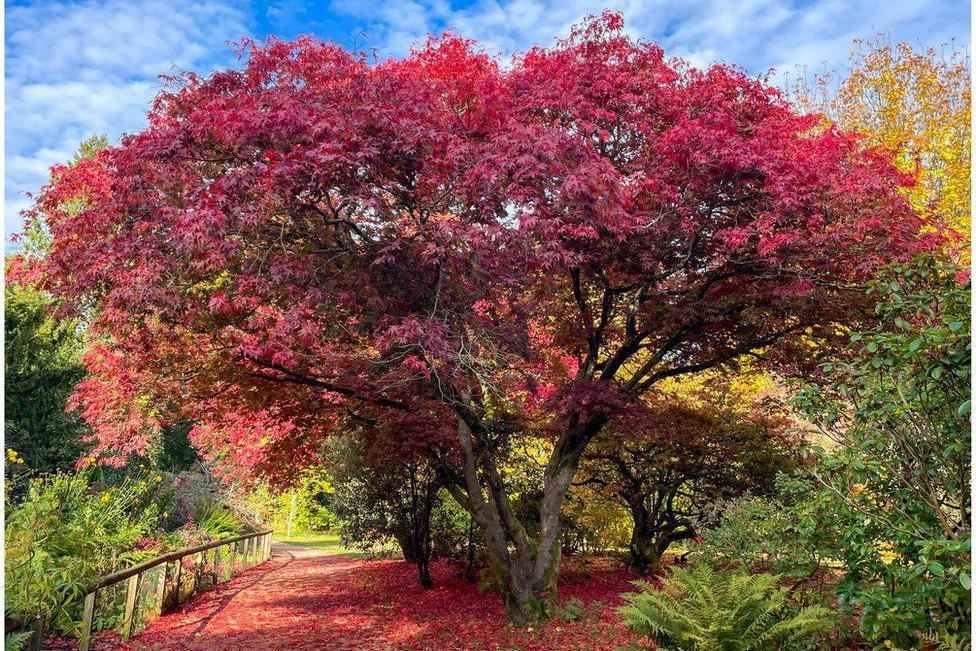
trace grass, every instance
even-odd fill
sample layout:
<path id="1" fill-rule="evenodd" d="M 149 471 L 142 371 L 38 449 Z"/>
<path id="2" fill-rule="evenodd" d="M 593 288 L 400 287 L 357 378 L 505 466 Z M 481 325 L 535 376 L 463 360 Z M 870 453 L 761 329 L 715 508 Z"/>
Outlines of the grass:
<path id="1" fill-rule="evenodd" d="M 362 551 L 348 548 L 342 545 L 338 534 L 329 532 L 320 532 L 305 534 L 293 534 L 289 536 L 276 532 L 273 536 L 275 542 L 297 546 L 318 549 L 329 555 L 346 555 L 356 558 L 361 558 L 365 556 Z"/>

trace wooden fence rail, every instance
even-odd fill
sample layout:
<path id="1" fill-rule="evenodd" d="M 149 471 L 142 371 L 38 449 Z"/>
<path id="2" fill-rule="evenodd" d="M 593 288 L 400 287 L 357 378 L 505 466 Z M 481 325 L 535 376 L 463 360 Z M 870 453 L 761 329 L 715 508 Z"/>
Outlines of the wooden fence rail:
<path id="1" fill-rule="evenodd" d="M 266 530 L 216 541 L 195 547 L 171 552 L 97 579 L 90 585 L 84 598 L 84 606 L 79 639 L 79 651 L 88 651 L 99 600 L 98 593 L 126 581 L 126 592 L 121 628 L 122 639 L 128 639 L 138 629 L 139 593 L 146 588 L 151 601 L 151 609 L 154 614 L 161 615 L 189 598 L 203 585 L 213 586 L 221 582 L 221 550 L 226 547 L 225 564 L 227 580 L 234 576 L 235 569 L 246 569 L 250 566 L 262 563 L 270 557 L 271 531 Z M 40 649 L 43 637 L 43 622 L 32 622 L 33 633 L 28 649 Z M 192 565 L 184 576 L 184 558 L 196 556 L 194 569 Z M 155 569 L 155 583 L 146 584 L 146 580 Z M 190 576 L 189 590 L 183 590 L 183 579 Z M 212 560 L 207 564 L 206 555 L 212 550 Z M 238 560 L 238 547 L 241 553 Z"/>

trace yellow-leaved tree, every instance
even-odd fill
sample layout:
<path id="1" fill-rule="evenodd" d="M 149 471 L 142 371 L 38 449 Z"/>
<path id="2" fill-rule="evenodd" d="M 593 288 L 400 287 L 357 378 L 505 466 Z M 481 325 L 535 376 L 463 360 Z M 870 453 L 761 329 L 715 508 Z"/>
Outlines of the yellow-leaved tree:
<path id="1" fill-rule="evenodd" d="M 872 39 L 854 41 L 848 77 L 841 77 L 835 72 L 819 74 L 812 79 L 802 77 L 792 88 L 795 99 L 805 109 L 821 113 L 843 128 L 863 133 L 870 144 L 881 145 L 895 153 L 898 168 L 916 174 L 917 184 L 908 191 L 912 204 L 925 215 L 941 215 L 968 240 L 970 233 L 970 144 L 971 140 L 970 107 L 971 86 L 969 53 L 951 42 L 937 49 L 918 50 L 905 43 L 894 44 L 883 34 Z"/>

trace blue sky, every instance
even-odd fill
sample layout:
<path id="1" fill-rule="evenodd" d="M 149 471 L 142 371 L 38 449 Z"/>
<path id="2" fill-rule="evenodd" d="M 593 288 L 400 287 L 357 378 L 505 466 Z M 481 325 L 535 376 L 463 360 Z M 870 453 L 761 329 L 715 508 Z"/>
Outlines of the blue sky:
<path id="1" fill-rule="evenodd" d="M 23 192 L 35 191 L 45 182 L 49 165 L 68 159 L 80 141 L 93 134 L 106 134 L 114 143 L 121 133 L 140 130 L 147 105 L 159 87 L 158 74 L 182 70 L 204 71 L 236 64 L 229 43 L 244 35 L 261 38 L 271 34 L 286 37 L 309 33 L 360 50 L 376 49 L 382 57 L 400 55 L 425 34 L 450 28 L 477 39 L 502 57 L 565 34 L 580 17 L 609 7 L 623 12 L 630 33 L 661 43 L 669 53 L 702 65 L 714 61 L 736 62 L 755 74 L 774 69 L 794 74 L 799 65 L 811 70 L 844 68 L 854 39 L 888 31 L 894 39 L 934 47 L 951 38 L 968 47 L 970 40 L 970 12 L 968 0 L 430 0 L 254 0 L 239 2 L 228 0 L 41 0 L 6 2 L 5 103 L 5 242 L 23 226 L 17 213 L 28 204 Z"/>

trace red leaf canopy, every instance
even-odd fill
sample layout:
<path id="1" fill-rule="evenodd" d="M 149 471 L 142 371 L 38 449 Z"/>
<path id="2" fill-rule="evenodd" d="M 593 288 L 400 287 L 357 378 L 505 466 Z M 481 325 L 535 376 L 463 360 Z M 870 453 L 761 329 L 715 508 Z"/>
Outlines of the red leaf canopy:
<path id="1" fill-rule="evenodd" d="M 910 182 L 881 151 L 866 149 L 855 135 L 816 128 L 814 119 L 796 114 L 776 90 L 728 65 L 699 70 L 665 58 L 659 47 L 622 36 L 619 16 L 609 14 L 583 22 L 566 41 L 525 53 L 503 68 L 471 42 L 448 33 L 403 58 L 377 64 L 315 39 L 243 45 L 241 70 L 172 78 L 152 106 L 145 129 L 71 168 L 58 168 L 31 212 L 54 234 L 50 255 L 30 262 L 27 273 L 72 308 L 92 315 L 89 377 L 76 396 L 97 436 L 97 453 L 120 457 L 144 448 L 155 427 L 178 414 L 198 422 L 191 438 L 232 473 L 285 479 L 315 458 L 323 437 L 346 422 L 368 423 L 393 450 L 447 450 L 459 386 L 467 386 L 485 417 L 504 422 L 511 432 L 540 433 L 544 424 L 593 410 L 609 410 L 664 378 L 712 367 L 763 347 L 795 354 L 797 337 L 818 340 L 855 316 L 861 304 L 856 286 L 879 265 L 930 246 L 898 188 Z"/>

